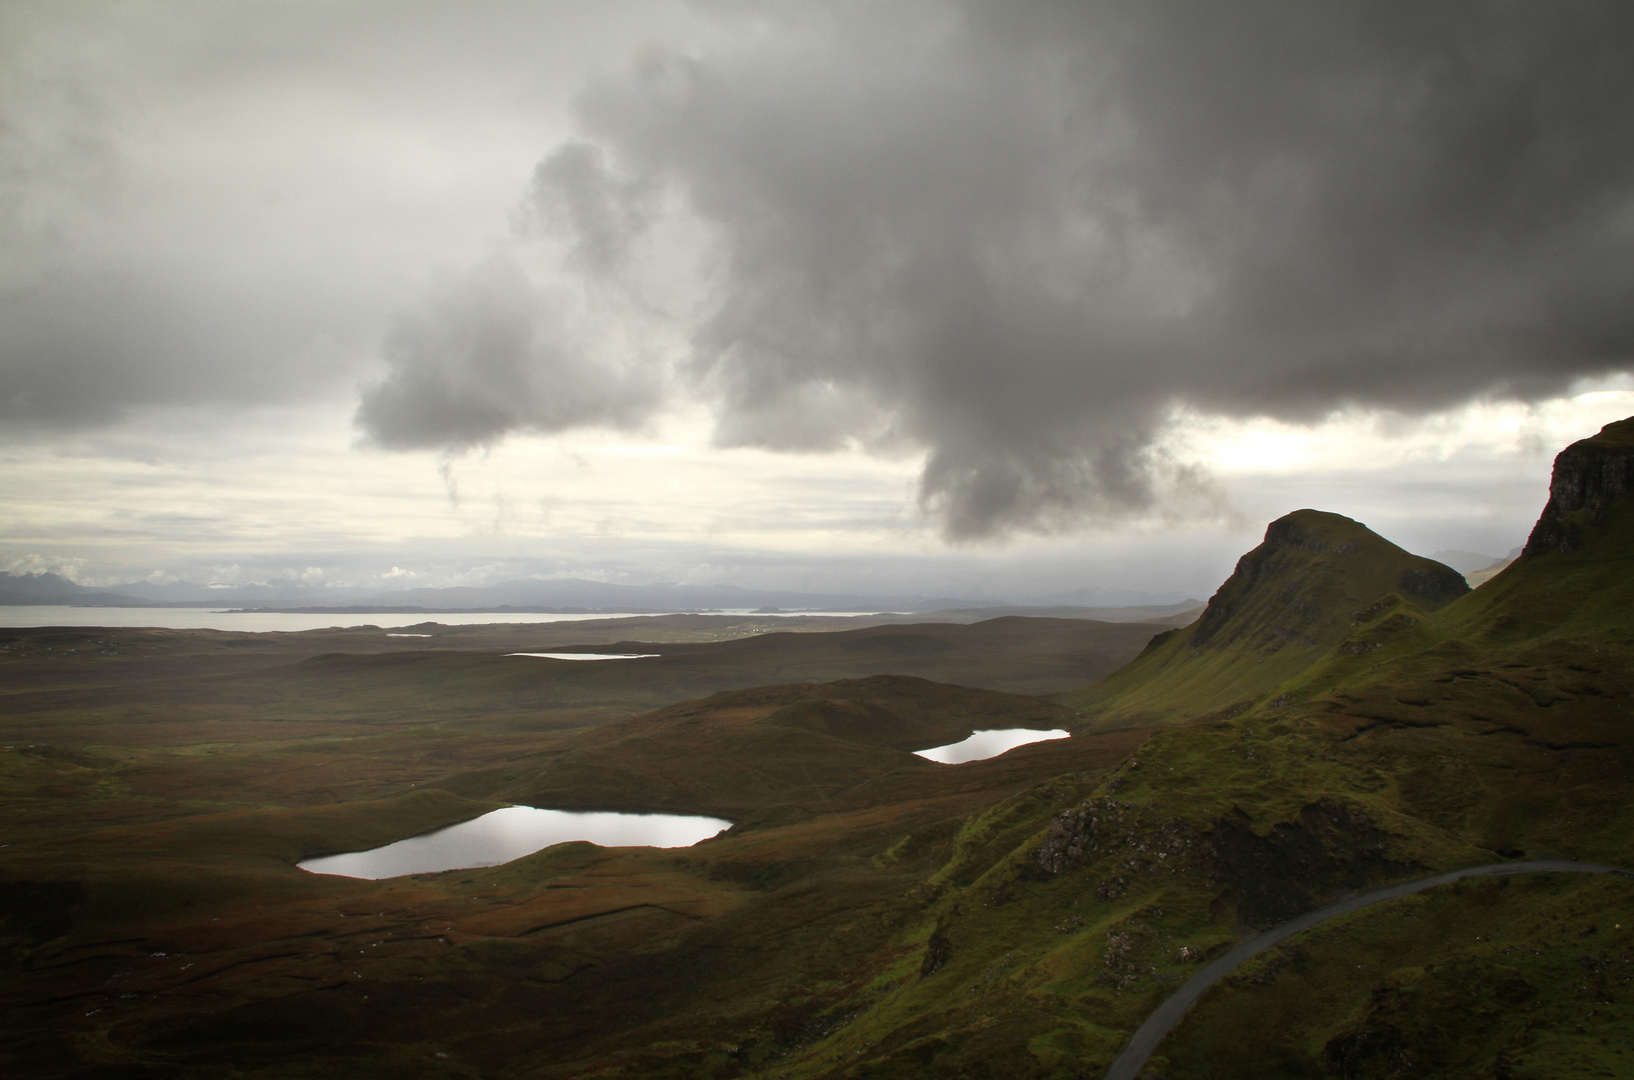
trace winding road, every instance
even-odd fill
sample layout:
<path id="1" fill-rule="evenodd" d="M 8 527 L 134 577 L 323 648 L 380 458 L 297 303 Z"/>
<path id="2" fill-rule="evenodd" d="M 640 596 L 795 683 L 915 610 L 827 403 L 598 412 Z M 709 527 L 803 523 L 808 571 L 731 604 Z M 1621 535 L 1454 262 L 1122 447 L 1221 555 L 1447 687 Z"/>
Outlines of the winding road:
<path id="1" fill-rule="evenodd" d="M 1502 876 L 1533 872 L 1574 872 L 1618 875 L 1634 879 L 1634 872 L 1613 866 L 1558 860 L 1490 864 L 1470 867 L 1361 893 L 1307 913 L 1242 942 L 1201 969 L 1147 1018 L 1106 1074 L 1106 1080 L 1134 1080 L 1160 1042 L 1181 1019 L 1193 1003 L 1223 977 L 1248 960 L 1303 931 L 1333 918 L 1388 900 L 1471 877 Z"/>

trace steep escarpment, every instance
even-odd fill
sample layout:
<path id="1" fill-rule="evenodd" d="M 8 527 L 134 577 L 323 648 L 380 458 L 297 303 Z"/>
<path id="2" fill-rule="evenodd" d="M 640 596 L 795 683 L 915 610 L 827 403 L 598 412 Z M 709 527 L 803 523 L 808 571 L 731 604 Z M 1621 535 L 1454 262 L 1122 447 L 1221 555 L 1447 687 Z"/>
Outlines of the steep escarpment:
<path id="1" fill-rule="evenodd" d="M 1443 564 L 1408 553 L 1347 516 L 1302 509 L 1270 523 L 1263 543 L 1242 557 L 1195 625 L 1156 639 L 1135 662 L 1068 699 L 1094 724 L 1109 725 L 1156 720 L 1174 722 L 1250 704 L 1339 646 L 1355 627 L 1391 613 L 1411 619 L 1441 608 L 1470 590 L 1461 575 Z"/>
<path id="2" fill-rule="evenodd" d="M 1520 557 L 1474 593 L 1446 610 L 1441 620 L 1448 631 L 1483 643 L 1508 644 L 1549 639 L 1579 640 L 1589 636 L 1621 642 L 1634 641 L 1628 613 L 1634 609 L 1634 417 L 1605 426 L 1600 433 L 1566 447 L 1555 460 L 1549 498 Z"/>
<path id="3" fill-rule="evenodd" d="M 1606 425 L 1597 435 L 1570 445 L 1556 457 L 1550 488 L 1550 497 L 1524 548 L 1524 556 L 1536 556 L 1554 552 L 1569 553 L 1583 549 L 1593 532 L 1605 526 L 1613 506 L 1634 492 L 1634 417 Z"/>

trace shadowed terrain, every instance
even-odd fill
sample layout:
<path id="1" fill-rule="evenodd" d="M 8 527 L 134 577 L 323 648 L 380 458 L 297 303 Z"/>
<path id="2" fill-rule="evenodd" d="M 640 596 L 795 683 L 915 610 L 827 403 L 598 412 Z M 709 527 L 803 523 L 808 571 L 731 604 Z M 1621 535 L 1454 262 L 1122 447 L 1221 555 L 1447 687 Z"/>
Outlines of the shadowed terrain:
<path id="1" fill-rule="evenodd" d="M 407 724 L 480 718 L 529 728 L 575 726 L 733 688 L 897 673 L 1018 693 L 1057 693 L 1108 673 L 1129 660 L 1169 623 L 1004 617 L 973 623 L 890 624 L 826 632 L 785 630 L 787 620 L 679 615 L 537 626 L 411 627 L 426 638 L 392 637 L 374 627 L 282 634 L 95 628 L 0 630 L 0 693 L 13 736 L 73 730 L 74 741 L 98 741 L 93 729 L 107 726 L 118 740 L 164 740 L 169 722 L 277 721 L 304 735 L 302 724 L 318 723 L 323 731 L 352 730 L 344 725 Z M 607 662 L 549 660 L 506 654 L 553 651 L 660 653 L 653 659 Z"/>

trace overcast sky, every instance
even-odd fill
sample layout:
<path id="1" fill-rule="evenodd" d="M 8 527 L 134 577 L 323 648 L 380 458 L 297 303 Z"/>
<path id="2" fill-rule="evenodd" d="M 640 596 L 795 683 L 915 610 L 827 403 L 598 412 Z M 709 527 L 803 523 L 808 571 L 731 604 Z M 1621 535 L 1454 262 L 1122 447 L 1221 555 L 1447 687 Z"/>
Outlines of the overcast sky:
<path id="1" fill-rule="evenodd" d="M 1305 505 L 1352 515 L 1412 550 L 1504 553 L 1525 540 L 1557 449 L 1634 408 L 1634 8 L 1624 3 L 1163 2 L 670 2 L 0 0 L 0 569 L 54 569 L 95 585 L 139 578 L 375 585 L 482 583 L 528 575 L 1018 597 L 1090 589 L 1112 594 L 1207 595 L 1273 517 Z"/>

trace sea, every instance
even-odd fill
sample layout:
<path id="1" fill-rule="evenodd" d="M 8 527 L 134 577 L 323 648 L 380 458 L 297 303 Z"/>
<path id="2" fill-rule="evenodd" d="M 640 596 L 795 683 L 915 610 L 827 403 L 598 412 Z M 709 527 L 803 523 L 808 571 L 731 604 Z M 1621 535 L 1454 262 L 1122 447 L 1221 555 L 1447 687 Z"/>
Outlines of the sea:
<path id="1" fill-rule="evenodd" d="M 188 608 L 101 607 L 56 605 L 0 606 L 0 628 L 69 627 L 204 629 L 249 632 L 295 632 L 329 628 L 376 627 L 386 631 L 430 623 L 445 625 L 536 624 L 652 616 L 658 612 L 619 613 L 435 612 L 353 614 L 237 611 Z M 733 616 L 786 617 L 813 615 L 842 618 L 877 614 L 873 612 L 755 612 L 748 609 L 728 609 L 700 613 Z"/>

